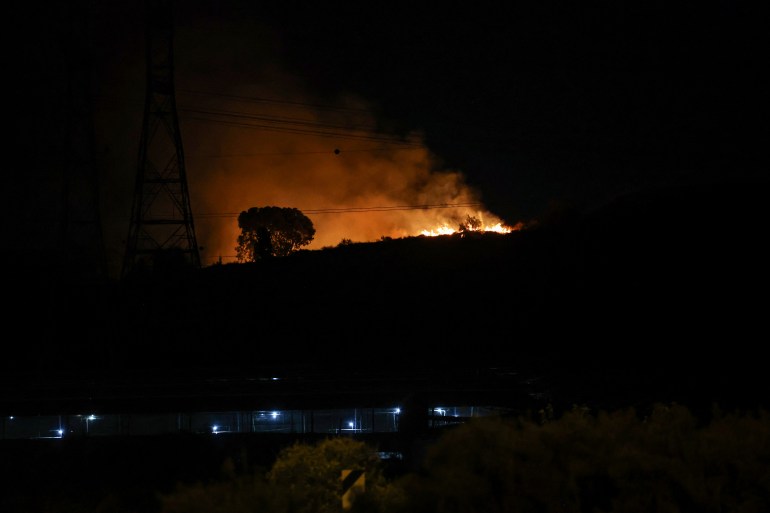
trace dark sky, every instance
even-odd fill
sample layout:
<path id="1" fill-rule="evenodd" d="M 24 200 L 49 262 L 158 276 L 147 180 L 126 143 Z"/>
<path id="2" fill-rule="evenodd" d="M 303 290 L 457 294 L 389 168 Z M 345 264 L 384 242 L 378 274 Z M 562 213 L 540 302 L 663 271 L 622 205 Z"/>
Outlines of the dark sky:
<path id="1" fill-rule="evenodd" d="M 313 211 L 319 247 L 347 238 L 371 241 L 381 235 L 415 234 L 418 226 L 453 222 L 467 212 L 435 211 L 446 219 L 419 217 L 416 211 L 399 211 L 399 218 L 375 219 L 349 213 L 335 217 L 322 210 L 455 203 L 483 204 L 472 212 L 509 225 L 541 217 L 553 203 L 592 207 L 623 193 L 660 185 L 764 176 L 759 98 L 765 92 L 759 76 L 767 61 L 761 49 L 761 18 L 748 7 L 732 2 L 703 2 L 686 7 L 676 2 L 531 2 L 470 4 L 281 2 L 191 0 L 176 2 L 174 50 L 176 93 L 194 211 L 207 262 L 234 254 L 234 213 L 267 203 Z M 12 144 L 23 157 L 25 171 L 11 180 L 21 186 L 9 204 L 14 219 L 24 221 L 14 244 L 22 254 L 30 248 L 30 228 L 62 214 L 52 198 L 48 214 L 39 200 L 59 195 L 56 180 L 48 179 L 73 116 L 66 116 L 67 76 L 77 76 L 77 56 L 87 55 L 95 132 L 94 148 L 101 185 L 101 211 L 112 259 L 120 259 L 134 180 L 145 90 L 144 1 L 31 3 L 13 8 L 9 68 Z M 392 139 L 401 136 L 419 144 L 395 144 Z"/>
<path id="2" fill-rule="evenodd" d="M 679 178 L 697 180 L 728 173 L 739 173 L 754 164 L 760 119 L 756 103 L 761 92 L 760 71 L 764 66 L 756 14 L 731 2 L 706 2 L 684 8 L 677 2 L 594 2 L 564 7 L 562 2 L 517 2 L 504 9 L 500 3 L 426 7 L 413 2 L 382 7 L 337 8 L 321 3 L 302 9 L 288 7 L 264 18 L 285 40 L 285 63 L 296 73 L 305 75 L 319 93 L 332 96 L 341 90 L 352 90 L 377 103 L 381 112 L 408 127 L 423 129 L 428 146 L 482 187 L 488 201 L 511 203 L 509 212 L 535 216 L 548 199 L 597 200 L 626 189 Z"/>

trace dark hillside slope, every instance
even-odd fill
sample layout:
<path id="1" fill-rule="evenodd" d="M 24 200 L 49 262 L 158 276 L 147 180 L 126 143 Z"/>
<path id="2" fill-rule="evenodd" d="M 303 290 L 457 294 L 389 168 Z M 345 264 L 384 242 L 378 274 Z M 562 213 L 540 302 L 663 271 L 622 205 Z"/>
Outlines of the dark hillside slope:
<path id="1" fill-rule="evenodd" d="M 575 343 L 562 346 L 560 368 L 573 368 L 572 372 L 560 372 L 568 388 L 570 381 L 585 383 L 588 395 L 615 389 L 620 397 L 656 395 L 688 402 L 696 398 L 748 406 L 767 401 L 762 390 L 766 389 L 766 367 L 761 358 L 763 342 L 768 339 L 767 321 L 770 250 L 765 240 L 768 225 L 767 196 L 770 191 L 766 183 L 725 183 L 652 189 L 624 196 L 586 215 L 565 242 L 568 256 L 562 269 L 565 279 L 551 306 L 564 323 L 551 332 L 552 337 L 566 336 Z"/>
<path id="2" fill-rule="evenodd" d="M 754 402 L 763 377 L 758 350 L 767 333 L 768 248 L 762 237 L 766 230 L 766 185 L 737 183 L 651 189 L 628 195 L 578 217 L 508 235 L 484 234 L 430 238 L 422 237 L 349 245 L 318 251 L 302 251 L 290 257 L 248 265 L 226 265 L 204 269 L 174 303 L 180 317 L 172 329 L 187 333 L 182 344 L 172 345 L 166 356 L 185 365 L 208 364 L 232 369 L 263 365 L 296 365 L 356 372 L 408 369 L 453 369 L 476 366 L 541 366 L 561 382 L 559 393 L 577 398 L 608 394 L 644 399 L 669 398 L 688 400 L 698 396 Z M 154 340 L 154 333 L 168 335 L 169 319 L 161 314 L 168 303 L 163 295 L 160 303 L 147 303 L 144 343 L 161 352 L 166 339 Z"/>
<path id="3" fill-rule="evenodd" d="M 526 312 L 542 293 L 546 259 L 532 257 L 534 234 L 494 235 L 462 237 L 414 238 L 348 245 L 326 250 L 298 253 L 290 257 L 248 264 L 233 264 L 207 268 L 192 278 L 194 290 L 175 299 L 185 305 L 177 312 L 182 316 L 174 325 L 188 332 L 188 342 L 205 351 L 216 349 L 219 353 L 207 356 L 205 361 L 226 365 L 309 363 L 347 368 L 353 366 L 385 368 L 451 364 L 460 361 L 467 364 L 497 362 L 508 356 L 514 343 L 516 319 Z M 154 312 L 147 320 L 168 324 L 161 314 L 167 302 L 164 296 L 151 295 L 154 301 L 146 306 Z M 165 332 L 163 326 L 155 326 L 145 334 L 151 340 L 157 329 Z"/>
<path id="4" fill-rule="evenodd" d="M 713 399 L 748 405 L 763 401 L 764 365 L 759 355 L 767 337 L 768 250 L 764 238 L 767 232 L 767 184 L 733 184 L 659 189 L 630 194 L 590 212 L 507 235 L 493 234 L 411 238 L 345 245 L 251 264 L 230 264 L 142 277 L 111 287 L 72 286 L 66 279 L 48 280 L 40 273 L 30 276 L 15 307 L 29 317 L 11 316 L 21 342 L 7 346 L 3 369 L 8 380 L 27 377 L 92 381 L 104 376 L 168 376 L 215 375 L 251 375 L 262 370 L 302 369 L 310 373 L 376 375 L 426 371 L 450 376 L 458 370 L 488 367 L 511 367 L 545 373 L 554 396 L 568 402 L 621 403 L 669 399 L 707 403 Z"/>

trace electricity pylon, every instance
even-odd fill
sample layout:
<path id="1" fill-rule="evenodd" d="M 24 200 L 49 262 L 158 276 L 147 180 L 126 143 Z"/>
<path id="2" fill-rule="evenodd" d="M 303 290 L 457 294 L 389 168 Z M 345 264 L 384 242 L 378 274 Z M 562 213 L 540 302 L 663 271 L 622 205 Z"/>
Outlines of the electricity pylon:
<path id="1" fill-rule="evenodd" d="M 182 263 L 200 268 L 200 256 L 196 238 L 186 175 L 184 156 L 175 99 L 173 55 L 173 25 L 172 6 L 170 0 L 147 0 L 146 8 L 146 96 L 138 165 L 129 231 L 122 273 L 122 278 L 137 268 L 154 269 L 161 265 Z"/>

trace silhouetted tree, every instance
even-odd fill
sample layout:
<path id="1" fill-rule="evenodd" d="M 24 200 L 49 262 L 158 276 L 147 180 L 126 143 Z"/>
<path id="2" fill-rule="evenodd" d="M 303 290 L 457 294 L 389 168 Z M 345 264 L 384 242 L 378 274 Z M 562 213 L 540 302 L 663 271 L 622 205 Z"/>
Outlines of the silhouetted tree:
<path id="1" fill-rule="evenodd" d="M 382 472 L 382 463 L 373 446 L 365 442 L 343 437 L 333 437 L 318 441 L 316 444 L 297 443 L 282 450 L 267 475 L 268 481 L 276 492 L 276 505 L 283 506 L 278 510 L 299 513 L 333 513 L 341 511 L 341 472 L 345 469 L 364 471 L 365 491 L 353 498 L 353 502 L 358 504 L 356 511 L 393 511 L 395 505 L 401 498 L 399 490 L 390 487 Z"/>
<path id="2" fill-rule="evenodd" d="M 311 242 L 315 234 L 315 229 L 311 220 L 296 208 L 269 206 L 265 207 L 254 207 L 240 213 L 238 223 L 241 233 L 238 237 L 237 258 L 239 262 L 249 262 L 276 256 L 286 256 Z"/>
<path id="3" fill-rule="evenodd" d="M 365 486 L 351 497 L 350 513 L 387 513 L 405 512 L 406 499 L 398 486 L 393 485 L 383 474 L 383 466 L 375 446 L 365 442 L 345 437 L 331 437 L 314 443 L 298 442 L 281 450 L 269 471 L 237 473 L 229 460 L 223 464 L 221 478 L 206 483 L 178 484 L 175 491 L 160 496 L 162 513 L 244 513 L 257 511 L 269 513 L 342 513 L 342 470 L 363 470 Z"/>

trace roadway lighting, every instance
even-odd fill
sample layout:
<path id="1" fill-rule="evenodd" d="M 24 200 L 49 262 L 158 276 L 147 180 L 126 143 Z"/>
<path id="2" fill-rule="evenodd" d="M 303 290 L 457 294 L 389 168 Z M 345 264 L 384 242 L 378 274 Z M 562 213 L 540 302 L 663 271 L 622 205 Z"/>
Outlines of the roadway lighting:
<path id="1" fill-rule="evenodd" d="M 98 419 L 97 418 L 95 415 L 92 414 L 86 417 L 85 416 L 86 428 L 86 433 L 90 432 L 89 431 L 89 421 L 93 421 Z"/>

